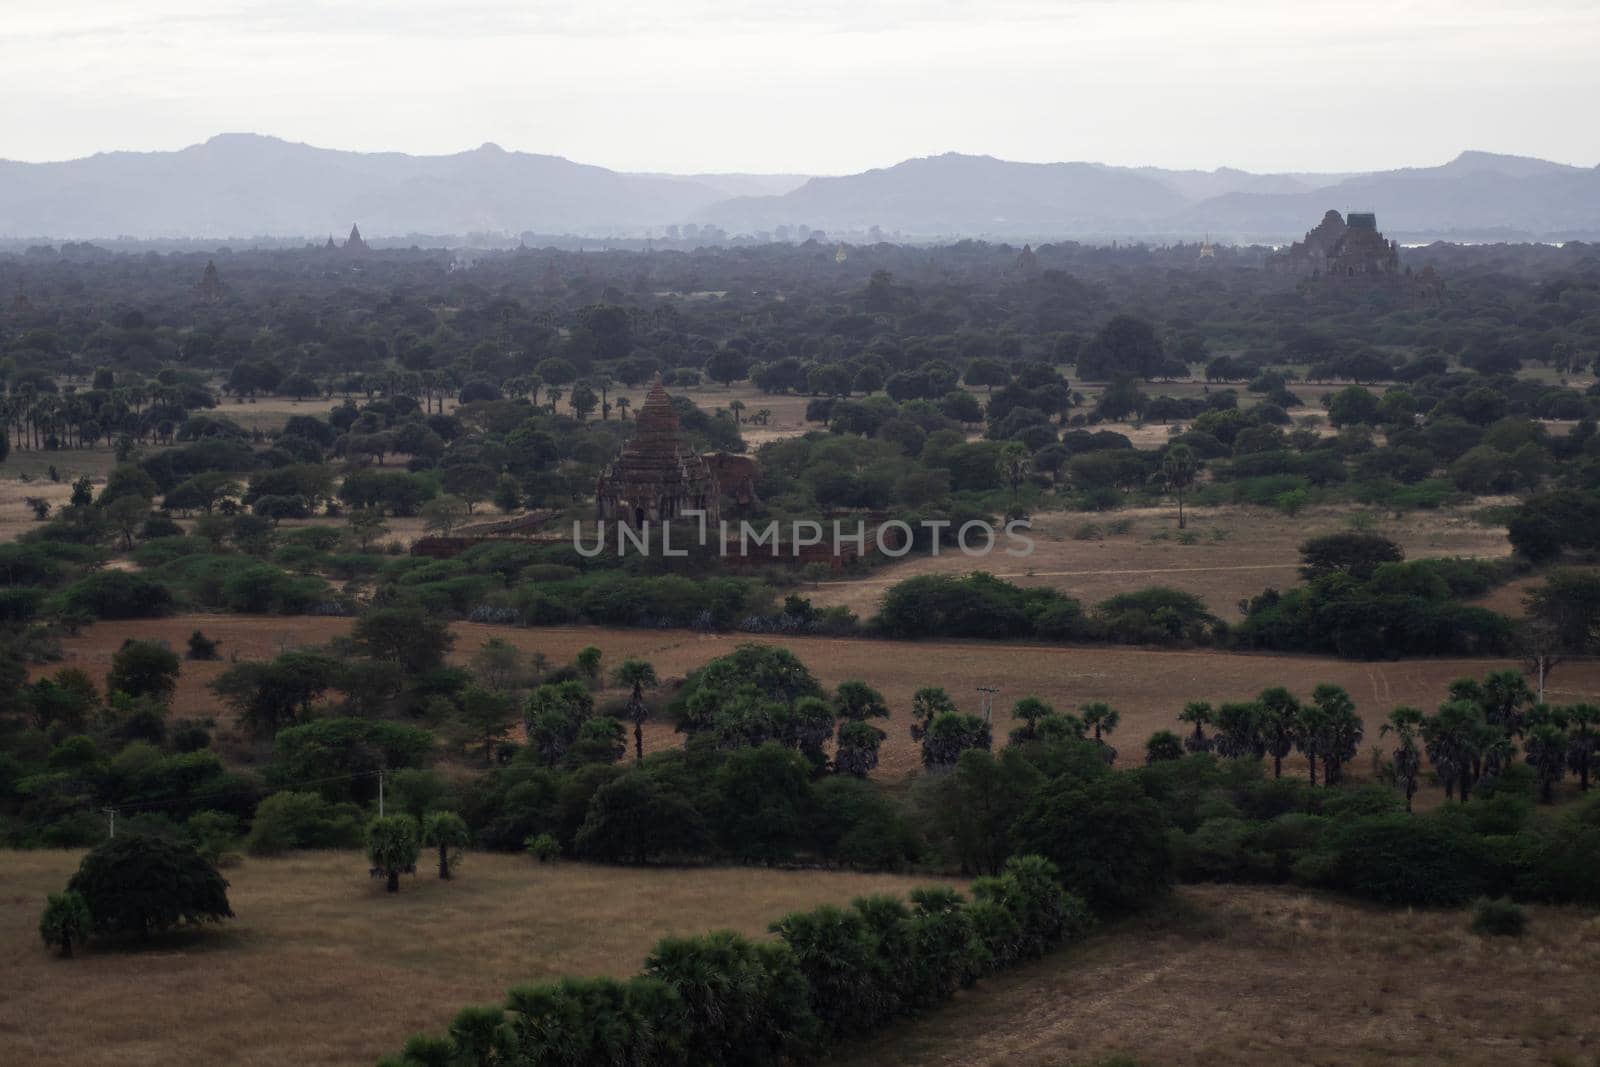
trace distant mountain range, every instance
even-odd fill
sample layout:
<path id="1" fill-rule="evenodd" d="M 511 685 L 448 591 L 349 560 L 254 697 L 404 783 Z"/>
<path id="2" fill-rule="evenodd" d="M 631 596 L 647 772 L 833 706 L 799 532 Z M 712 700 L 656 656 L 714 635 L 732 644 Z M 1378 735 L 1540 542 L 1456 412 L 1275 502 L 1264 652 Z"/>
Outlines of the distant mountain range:
<path id="1" fill-rule="evenodd" d="M 522 233 L 609 236 L 660 234 L 671 226 L 716 227 L 731 236 L 809 227 L 833 234 L 918 238 L 981 236 L 1026 239 L 1191 238 L 1206 234 L 1223 241 L 1280 241 L 1298 237 L 1329 209 L 1375 211 L 1388 235 L 1404 239 L 1568 239 L 1600 236 L 1600 167 L 1588 169 L 1529 158 L 1468 151 L 1443 166 L 1345 174 L 1256 174 L 1234 169 L 1183 171 L 1077 162 L 1037 164 L 958 154 L 921 158 L 849 176 L 628 174 L 545 155 L 506 151 L 493 144 L 445 157 L 336 151 L 250 134 L 226 134 L 175 152 L 115 152 L 59 163 L 0 162 L 0 237 L 53 239 L 322 237 L 359 224 L 368 238 Z"/>

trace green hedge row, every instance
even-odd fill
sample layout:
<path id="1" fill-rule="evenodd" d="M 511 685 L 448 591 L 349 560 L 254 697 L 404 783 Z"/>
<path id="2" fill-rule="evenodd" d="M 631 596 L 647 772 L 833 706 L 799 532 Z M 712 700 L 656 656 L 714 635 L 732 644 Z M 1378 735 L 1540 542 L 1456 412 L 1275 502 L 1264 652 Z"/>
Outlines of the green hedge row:
<path id="1" fill-rule="evenodd" d="M 771 925 L 779 940 L 761 944 L 729 931 L 662 940 L 648 957 L 642 973 L 627 980 L 570 978 L 511 990 L 503 1007 L 470 1007 L 459 1013 L 445 1036 L 413 1036 L 400 1054 L 380 1061 L 388 1067 L 518 1067 L 549 1064 L 756 1065 L 813 1059 L 835 1043 L 871 1033 L 885 1022 L 931 1009 L 980 977 L 1043 954 L 1060 943 L 1083 936 L 1092 922 L 1084 902 L 1062 893 L 1054 866 L 1037 856 L 1011 859 L 1001 876 L 975 881 L 970 902 L 945 886 L 914 890 L 909 904 L 888 895 L 859 899 L 848 909 L 830 905 L 789 915 Z"/>

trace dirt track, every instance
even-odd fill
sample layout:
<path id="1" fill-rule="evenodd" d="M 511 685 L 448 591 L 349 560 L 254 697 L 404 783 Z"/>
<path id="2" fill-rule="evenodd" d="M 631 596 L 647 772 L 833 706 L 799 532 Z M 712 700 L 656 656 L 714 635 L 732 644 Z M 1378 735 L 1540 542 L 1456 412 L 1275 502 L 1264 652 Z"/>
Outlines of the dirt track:
<path id="1" fill-rule="evenodd" d="M 1600 1035 L 1593 1009 L 1592 958 L 1600 943 L 1600 921 L 1592 910 L 1533 907 L 1530 934 L 1522 940 L 1482 938 L 1469 933 L 1465 911 L 1382 911 L 1289 889 L 1227 886 L 1184 886 L 1169 914 L 1134 920 L 1020 970 L 992 977 L 930 1017 L 900 1024 L 839 1060 L 847 1067 L 1098 1065 L 1117 1055 L 1148 1065 L 1317 1065 L 1590 1063 Z"/>

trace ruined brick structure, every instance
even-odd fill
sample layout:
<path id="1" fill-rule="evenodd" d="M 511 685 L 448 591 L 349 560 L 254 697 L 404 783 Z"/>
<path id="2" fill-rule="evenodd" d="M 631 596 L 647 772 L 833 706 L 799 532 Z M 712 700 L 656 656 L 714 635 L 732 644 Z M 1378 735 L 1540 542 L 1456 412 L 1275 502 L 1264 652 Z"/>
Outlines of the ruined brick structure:
<path id="1" fill-rule="evenodd" d="M 635 431 L 619 456 L 601 475 L 596 490 L 598 518 L 635 525 L 672 520 L 689 511 L 703 511 L 708 525 L 719 520 L 719 486 L 709 462 L 680 441 L 680 422 L 658 374 L 635 418 Z"/>
<path id="2" fill-rule="evenodd" d="M 1317 227 L 1307 233 L 1304 239 L 1269 259 L 1269 267 L 1281 273 L 1317 276 L 1330 280 L 1398 278 L 1401 274 L 1398 242 L 1386 240 L 1378 229 L 1375 214 L 1352 212 L 1347 219 L 1334 210 L 1329 210 Z"/>
<path id="3" fill-rule="evenodd" d="M 213 260 L 209 260 L 200 281 L 195 287 L 195 293 L 196 297 L 208 303 L 214 303 L 221 299 L 223 292 L 223 288 L 218 271 Z"/>

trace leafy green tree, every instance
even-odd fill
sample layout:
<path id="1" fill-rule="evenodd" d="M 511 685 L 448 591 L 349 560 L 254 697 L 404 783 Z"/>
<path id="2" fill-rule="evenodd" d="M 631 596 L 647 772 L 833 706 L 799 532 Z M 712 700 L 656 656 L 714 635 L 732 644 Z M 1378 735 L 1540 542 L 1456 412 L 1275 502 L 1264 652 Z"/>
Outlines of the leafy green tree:
<path id="1" fill-rule="evenodd" d="M 513 699 L 510 694 L 474 685 L 463 691 L 460 697 L 460 719 L 463 726 L 473 736 L 482 740 L 485 764 L 493 764 L 496 740 L 508 731 L 517 720 Z"/>
<path id="2" fill-rule="evenodd" d="M 467 502 L 457 495 L 443 494 L 423 504 L 419 513 L 428 532 L 447 537 L 466 520 L 470 513 L 470 507 Z"/>
<path id="3" fill-rule="evenodd" d="M 1104 771 L 1087 779 L 1064 776 L 1044 786 L 1018 820 L 1015 829 L 1017 850 L 1042 856 L 1059 866 L 1066 891 L 1083 897 L 1097 911 L 1115 912 L 1136 909 L 1167 891 L 1173 879 L 1173 861 L 1168 846 L 1166 821 L 1159 806 L 1147 796 L 1134 775 Z"/>
<path id="4" fill-rule="evenodd" d="M 63 958 L 72 958 L 74 943 L 81 945 L 86 941 L 92 926 L 92 921 L 89 910 L 84 898 L 80 893 L 69 891 L 49 896 L 39 924 L 39 933 L 47 947 L 58 948 Z"/>
<path id="5" fill-rule="evenodd" d="M 568 680 L 558 683 L 540 685 L 530 696 L 524 716 L 524 725 L 530 741 L 543 758 L 547 766 L 555 766 L 566 757 L 568 750 L 577 739 L 582 726 L 594 713 L 593 699 L 585 685 L 577 680 Z"/>
<path id="6" fill-rule="evenodd" d="M 754 748 L 743 748 L 730 753 L 713 776 L 717 802 L 713 821 L 719 842 L 732 856 L 745 861 L 780 862 L 789 860 L 805 838 L 807 815 L 811 800 L 811 765 L 800 753 L 771 742 Z"/>
<path id="7" fill-rule="evenodd" d="M 923 764 L 930 769 L 947 769 L 955 765 L 963 752 L 973 748 L 987 750 L 992 747 L 991 725 L 978 716 L 953 712 L 944 712 L 935 716 L 927 727 L 921 740 Z"/>
<path id="8" fill-rule="evenodd" d="M 111 669 L 107 677 L 107 692 L 123 692 L 132 697 L 150 697 L 162 702 L 169 701 L 175 691 L 181 665 L 176 653 L 156 642 L 127 639 L 113 656 Z"/>
<path id="9" fill-rule="evenodd" d="M 190 844 L 161 837 L 127 833 L 107 840 L 88 853 L 68 883 L 67 890 L 80 895 L 90 911 L 93 932 L 112 935 L 135 932 L 141 939 L 178 925 L 217 921 L 234 916 L 226 897 L 227 880 Z"/>
<path id="10" fill-rule="evenodd" d="M 661 856 L 694 855 L 704 849 L 708 835 L 700 812 L 678 791 L 665 788 L 642 769 L 633 769 L 597 788 L 587 806 L 587 812 L 575 836 L 575 848 L 580 855 L 603 861 L 643 864 Z"/>
<path id="11" fill-rule="evenodd" d="M 621 722 L 608 716 L 594 716 L 582 722 L 575 738 L 566 755 L 567 764 L 575 766 L 594 763 L 605 764 L 617 763 L 627 752 L 624 727 Z"/>
<path id="12" fill-rule="evenodd" d="M 590 645 L 580 650 L 576 657 L 576 665 L 579 672 L 592 683 L 599 679 L 601 672 L 602 650 L 595 646 Z"/>
<path id="13" fill-rule="evenodd" d="M 466 823 L 457 813 L 445 811 L 434 811 L 424 816 L 422 823 L 422 843 L 437 850 L 439 879 L 451 880 L 453 869 L 459 865 L 462 851 L 470 844 L 471 835 Z"/>
<path id="14" fill-rule="evenodd" d="M 1300 548 L 1302 576 L 1310 581 L 1335 572 L 1347 573 L 1359 581 L 1368 581 L 1380 565 L 1402 561 L 1405 555 L 1398 544 L 1380 535 L 1358 531 L 1346 531 L 1309 539 Z"/>
<path id="15" fill-rule="evenodd" d="M 1531 616 L 1544 622 L 1553 629 L 1562 647 L 1573 654 L 1585 654 L 1594 649 L 1600 636 L 1600 574 L 1588 569 L 1564 568 L 1547 574 L 1543 585 L 1529 591 L 1525 597 L 1527 609 Z"/>
<path id="16" fill-rule="evenodd" d="M 233 665 L 210 683 L 209 688 L 220 698 L 236 710 L 248 731 L 258 737 L 272 737 L 285 727 L 308 715 L 312 702 L 333 686 L 338 676 L 339 664 L 333 657 L 320 652 L 293 650 L 282 654 L 273 661 L 243 661 Z"/>
<path id="17" fill-rule="evenodd" d="M 1045 776 L 1017 749 L 1009 746 L 996 755 L 978 748 L 962 752 L 952 773 L 930 780 L 930 829 L 948 845 L 950 857 L 958 860 L 964 873 L 997 875 L 1013 851 L 1013 826 L 1027 806 Z"/>
<path id="18" fill-rule="evenodd" d="M 352 637 L 358 651 L 375 659 L 397 663 L 410 675 L 423 675 L 441 666 L 454 638 L 445 623 L 429 616 L 419 608 L 402 606 L 372 609 L 362 614 L 353 626 Z"/>
<path id="19" fill-rule="evenodd" d="M 1146 743 L 1146 763 L 1151 764 L 1182 759 L 1185 753 L 1183 740 L 1170 730 L 1161 730 L 1152 734 Z"/>
<path id="20" fill-rule="evenodd" d="M 412 872 L 420 855 L 420 845 L 417 821 L 408 814 L 394 814 L 375 819 L 369 824 L 367 832 L 367 854 L 376 869 L 385 875 L 387 892 L 399 892 L 399 874 Z"/>

